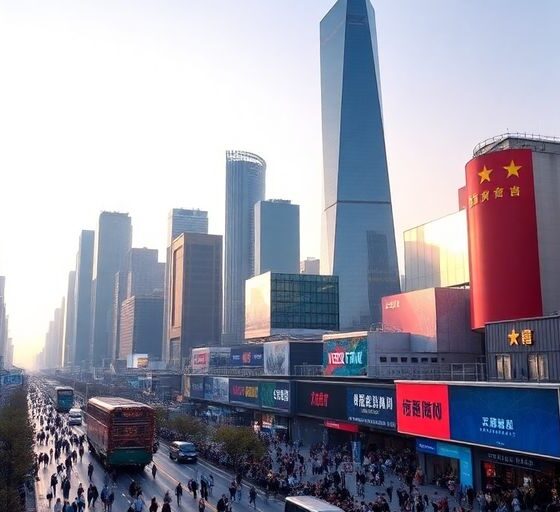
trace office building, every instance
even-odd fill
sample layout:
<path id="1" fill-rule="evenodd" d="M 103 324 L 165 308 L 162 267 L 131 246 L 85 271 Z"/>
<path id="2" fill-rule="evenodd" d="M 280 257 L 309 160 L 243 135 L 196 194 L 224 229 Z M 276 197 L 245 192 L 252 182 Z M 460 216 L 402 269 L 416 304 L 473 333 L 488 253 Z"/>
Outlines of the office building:
<path id="1" fill-rule="evenodd" d="M 300 239 L 299 232 L 299 206 L 292 204 L 287 200 L 268 200 L 256 202 L 254 209 L 254 225 L 255 229 L 254 238 L 254 276 L 267 272 L 288 273 L 297 273 L 299 268 Z"/>
<path id="2" fill-rule="evenodd" d="M 311 274 L 316 275 L 320 274 L 320 259 L 312 257 L 308 257 L 300 262 L 300 273 L 305 274 Z"/>
<path id="3" fill-rule="evenodd" d="M 92 280 L 94 256 L 94 252 L 95 232 L 91 230 L 82 230 L 79 240 L 79 247 L 77 255 L 74 298 L 75 300 L 75 325 L 74 332 L 75 342 L 74 358 L 73 365 L 81 366 L 84 370 L 88 365 L 90 361 L 90 351 L 92 320 Z"/>
<path id="4" fill-rule="evenodd" d="M 74 361 L 75 339 L 75 287 L 76 271 L 69 271 L 66 301 L 66 313 L 64 331 L 64 351 L 63 366 L 72 366 Z"/>
<path id="5" fill-rule="evenodd" d="M 101 366 L 107 358 L 111 358 L 111 346 L 113 327 L 113 303 L 115 275 L 125 266 L 127 257 L 131 248 L 132 229 L 130 216 L 126 213 L 110 212 L 101 212 L 99 219 L 99 226 L 95 248 L 95 257 L 93 301 L 92 357 L 93 366 Z"/>
<path id="6" fill-rule="evenodd" d="M 368 0 L 338 0 L 321 22 L 320 30 L 323 158 L 324 166 L 324 204 L 321 265 L 321 274 L 339 275 L 340 307 L 340 329 L 368 328 L 381 320 L 381 297 L 400 292 L 392 208 L 383 127 L 379 70 L 374 11 Z"/>
<path id="7" fill-rule="evenodd" d="M 505 134 L 480 143 L 474 150 L 474 157 L 466 164 L 467 212 L 470 267 L 471 315 L 473 329 L 482 329 L 489 322 L 554 315 L 560 311 L 560 283 L 558 265 L 560 258 L 560 232 L 557 227 L 560 216 L 560 138 Z"/>
<path id="8" fill-rule="evenodd" d="M 254 229 L 254 205 L 265 198 L 265 185 L 266 163 L 262 158 L 254 154 L 242 151 L 226 151 L 226 208 L 225 231 L 224 306 L 223 343 L 229 345 L 241 343 L 244 336 L 244 326 L 245 280 L 254 275 L 254 256 L 255 252 Z"/>
<path id="9" fill-rule="evenodd" d="M 469 284 L 469 273 L 467 223 L 466 211 L 464 209 L 446 216 L 409 229 L 404 232 L 404 259 L 405 263 L 404 290 L 409 291 L 438 287 L 463 287 Z"/>
<path id="10" fill-rule="evenodd" d="M 265 340 L 273 336 L 288 336 L 305 337 L 322 334 L 331 331 L 339 331 L 339 309 L 338 277 L 300 274 L 285 274 L 268 272 L 246 280 L 246 318 L 245 339 L 260 339 Z"/>
<path id="11" fill-rule="evenodd" d="M 162 348 L 162 357 L 163 361 L 169 361 L 169 349 L 168 345 L 169 335 L 169 291 L 171 287 L 170 281 L 171 247 L 173 240 L 183 233 L 193 233 L 208 234 L 208 212 L 196 209 L 188 209 L 174 208 L 169 212 L 168 221 L 168 234 L 166 246 L 166 257 L 164 279 L 164 310 Z"/>
<path id="12" fill-rule="evenodd" d="M 183 367 L 191 352 L 192 348 L 204 346 L 215 346 L 220 344 L 222 305 L 222 237 L 218 235 L 183 233 L 173 241 L 171 248 L 172 257 L 171 262 L 170 315 L 169 336 L 170 364 L 176 368 Z"/>
<path id="13" fill-rule="evenodd" d="M 64 316 L 65 302 L 63 298 L 62 301 L 61 306 L 55 309 L 53 317 L 49 323 L 49 327 L 45 339 L 43 367 L 49 369 L 57 369 L 62 367 L 63 363 L 64 341 Z"/>
<path id="14" fill-rule="evenodd" d="M 5 358 L 8 342 L 8 328 L 7 324 L 8 320 L 6 312 L 5 293 L 5 276 L 0 276 L 0 369 L 7 366 Z"/>
<path id="15" fill-rule="evenodd" d="M 133 296 L 124 300 L 121 307 L 121 318 L 119 348 L 118 359 L 125 359 L 133 354 L 148 354 L 149 360 L 161 358 L 161 332 L 163 320 L 163 296 Z"/>

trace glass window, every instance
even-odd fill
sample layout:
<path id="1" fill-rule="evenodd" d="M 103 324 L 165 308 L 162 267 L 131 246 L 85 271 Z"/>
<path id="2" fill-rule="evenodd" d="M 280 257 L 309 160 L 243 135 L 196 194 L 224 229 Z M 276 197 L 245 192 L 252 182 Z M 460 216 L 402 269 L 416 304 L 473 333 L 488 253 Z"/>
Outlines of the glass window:
<path id="1" fill-rule="evenodd" d="M 511 380 L 511 355 L 496 355 L 497 378 L 500 380 Z"/>
<path id="2" fill-rule="evenodd" d="M 391 357 L 390 360 L 392 363 L 396 363 L 398 362 L 398 358 L 396 357 Z"/>
<path id="3" fill-rule="evenodd" d="M 401 363 L 406 363 L 408 362 L 408 358 L 406 357 L 401 357 L 400 360 Z"/>
<path id="4" fill-rule="evenodd" d="M 544 380 L 548 380 L 548 354 L 528 354 L 529 380 L 534 380 L 539 381 Z"/>
<path id="5" fill-rule="evenodd" d="M 422 357 L 421 359 L 421 363 L 428 363 L 428 358 L 426 357 Z"/>
<path id="6" fill-rule="evenodd" d="M 432 363 L 437 363 L 438 360 L 437 357 L 432 357 L 431 360 Z"/>
<path id="7" fill-rule="evenodd" d="M 382 363 L 386 363 L 387 361 L 387 357 L 380 357 L 380 362 Z"/>
<path id="8" fill-rule="evenodd" d="M 411 360 L 412 363 L 418 363 L 418 358 L 416 357 L 412 357 Z"/>

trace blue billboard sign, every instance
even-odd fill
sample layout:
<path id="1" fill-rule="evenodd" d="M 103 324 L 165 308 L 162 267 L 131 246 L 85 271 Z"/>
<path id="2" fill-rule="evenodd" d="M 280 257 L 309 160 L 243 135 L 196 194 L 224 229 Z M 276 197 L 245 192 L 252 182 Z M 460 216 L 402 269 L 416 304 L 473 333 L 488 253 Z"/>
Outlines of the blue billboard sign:
<path id="1" fill-rule="evenodd" d="M 232 347 L 230 353 L 230 365 L 236 367 L 263 367 L 264 363 L 264 348 L 262 344 L 256 345 L 247 344 L 246 346 L 238 347 Z"/>
<path id="2" fill-rule="evenodd" d="M 367 387 L 349 386 L 346 391 L 347 395 L 347 420 L 356 423 L 394 430 L 396 430 L 396 406 L 395 393 L 394 389 L 378 387 Z"/>
<path id="3" fill-rule="evenodd" d="M 449 392 L 451 424 L 451 438 L 455 440 L 516 451 L 555 457 L 560 457 L 560 421 L 558 397 L 558 391 L 554 389 L 546 389 L 509 387 L 449 386 Z"/>
<path id="4" fill-rule="evenodd" d="M 0 384 L 3 386 L 21 386 L 23 383 L 23 374 L 20 372 L 10 372 L 0 377 Z"/>
<path id="5" fill-rule="evenodd" d="M 190 376 L 190 397 L 193 398 L 204 399 L 204 376 Z"/>
<path id="6" fill-rule="evenodd" d="M 416 438 L 416 451 L 418 452 L 442 456 L 459 460 L 460 483 L 464 486 L 473 486 L 472 452 L 470 448 L 453 444 L 429 439 Z"/>
<path id="7" fill-rule="evenodd" d="M 290 383 L 281 381 L 261 381 L 259 385 L 260 389 L 261 407 L 268 409 L 274 409 L 284 411 L 289 411 L 291 398 L 290 387 Z"/>
<path id="8" fill-rule="evenodd" d="M 211 401 L 220 402 L 226 404 L 229 402 L 229 379 L 225 377 L 204 377 L 204 399 Z"/>
<path id="9" fill-rule="evenodd" d="M 358 376 L 367 374 L 367 347 L 368 341 L 367 336 L 362 336 L 358 337 L 328 339 L 323 342 L 323 367 L 324 375 L 343 376 Z"/>

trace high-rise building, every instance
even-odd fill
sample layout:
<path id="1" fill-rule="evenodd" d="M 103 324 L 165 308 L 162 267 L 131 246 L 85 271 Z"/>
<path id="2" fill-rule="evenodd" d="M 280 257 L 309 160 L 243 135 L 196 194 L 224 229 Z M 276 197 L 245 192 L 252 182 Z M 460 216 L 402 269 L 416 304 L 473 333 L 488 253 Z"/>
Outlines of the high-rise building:
<path id="1" fill-rule="evenodd" d="M 49 328 L 46 335 L 44 350 L 44 368 L 51 369 L 56 369 L 61 367 L 63 363 L 64 335 L 64 306 L 65 302 L 63 298 L 62 301 L 61 306 L 55 309 L 53 318 L 49 323 Z"/>
<path id="2" fill-rule="evenodd" d="M 64 348 L 63 365 L 66 366 L 73 365 L 74 361 L 75 339 L 75 287 L 76 271 L 69 271 L 66 301 L 66 315 L 64 327 Z"/>
<path id="3" fill-rule="evenodd" d="M 163 296 L 133 296 L 127 299 L 122 303 L 120 315 L 121 319 L 119 349 L 118 357 L 125 360 L 129 355 L 141 353 L 148 354 L 150 359 L 161 359 L 161 334 L 163 318 Z"/>
<path id="4" fill-rule="evenodd" d="M 158 262 L 158 249 L 138 248 L 132 248 L 129 253 L 124 266 L 115 275 L 113 298 L 113 325 L 111 351 L 111 358 L 117 358 L 120 352 L 119 348 L 120 332 L 120 320 L 121 306 L 125 300 L 131 297 L 163 295 L 164 281 L 164 264 Z M 159 352 L 161 357 L 161 349 Z"/>
<path id="5" fill-rule="evenodd" d="M 381 320 L 381 297 L 399 292 L 400 288 L 390 189 L 385 147 L 374 10 L 368 0 L 338 0 L 321 22 L 320 29 L 323 155 L 324 169 L 324 206 L 321 263 L 321 274 L 339 275 L 340 311 L 340 329 L 368 328 Z"/>
<path id="6" fill-rule="evenodd" d="M 227 344 L 233 344 L 240 343 L 244 338 L 244 332 L 245 280 L 254 275 L 254 207 L 257 202 L 265 199 L 265 185 L 266 163 L 260 156 L 251 153 L 242 151 L 226 151 L 226 217 L 225 221 L 224 314 L 223 334 L 222 343 Z"/>
<path id="7" fill-rule="evenodd" d="M 84 368 L 90 363 L 90 348 L 92 324 L 92 280 L 94 256 L 94 252 L 95 232 L 91 230 L 82 230 L 80 235 L 76 266 L 75 289 L 74 297 L 75 299 L 75 329 L 74 359 L 73 364 Z"/>
<path id="8" fill-rule="evenodd" d="M 299 268 L 300 237 L 299 232 L 299 206 L 292 203 L 288 200 L 269 200 L 256 202 L 254 209 L 254 223 L 255 229 L 254 242 L 254 275 L 259 275 L 269 271 L 281 273 L 297 273 Z"/>
<path id="9" fill-rule="evenodd" d="M 171 245 L 174 239 L 183 233 L 195 233 L 208 234 L 208 212 L 196 209 L 186 209 L 174 208 L 169 212 L 168 221 L 168 234 L 166 248 L 166 256 L 164 280 L 164 298 L 162 352 L 162 359 L 167 362 L 169 359 L 169 348 L 168 344 L 169 336 L 169 291 L 171 287 L 170 280 L 171 250 Z"/>
<path id="10" fill-rule="evenodd" d="M 7 317 L 6 311 L 5 296 L 5 276 L 0 276 L 0 370 L 3 366 L 7 366 L 5 356 L 8 340 Z"/>
<path id="11" fill-rule="evenodd" d="M 312 257 L 308 257 L 300 262 L 300 273 L 304 274 L 308 274 L 319 275 L 320 273 L 320 259 Z"/>
<path id="12" fill-rule="evenodd" d="M 192 348 L 204 346 L 215 346 L 220 344 L 222 305 L 222 236 L 190 233 L 184 233 L 174 240 L 171 247 L 171 269 L 169 343 L 170 363 L 175 368 L 182 367 L 191 352 Z"/>
<path id="13" fill-rule="evenodd" d="M 132 232 L 131 219 L 127 213 L 109 212 L 101 212 L 99 219 L 99 225 L 95 247 L 95 262 L 94 276 L 95 284 L 93 292 L 93 319 L 92 342 L 92 361 L 95 366 L 99 366 L 108 358 L 112 358 L 110 353 L 113 328 L 113 302 L 115 274 L 121 270 L 124 266 L 131 247 Z"/>

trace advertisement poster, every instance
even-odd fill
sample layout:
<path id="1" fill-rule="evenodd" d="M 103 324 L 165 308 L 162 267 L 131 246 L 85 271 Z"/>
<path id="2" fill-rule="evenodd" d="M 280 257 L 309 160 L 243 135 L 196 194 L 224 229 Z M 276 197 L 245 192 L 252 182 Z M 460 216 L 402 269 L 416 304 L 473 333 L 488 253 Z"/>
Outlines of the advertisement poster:
<path id="1" fill-rule="evenodd" d="M 331 384 L 319 382 L 310 382 L 300 381 L 296 383 L 297 409 L 298 414 L 305 414 L 320 418 L 327 418 L 345 420 L 346 416 L 345 404 L 346 398 L 346 392 L 345 387 L 338 384 Z"/>
<path id="2" fill-rule="evenodd" d="M 0 381 L 2 386 L 19 386 L 23 384 L 23 374 L 20 372 L 11 372 L 2 376 Z"/>
<path id="3" fill-rule="evenodd" d="M 204 377 L 200 376 L 189 376 L 190 388 L 190 397 L 193 398 L 204 399 Z"/>
<path id="4" fill-rule="evenodd" d="M 460 480 L 461 484 L 465 486 L 473 486 L 473 474 L 472 453 L 470 448 L 434 440 L 417 438 L 416 441 L 416 451 L 424 453 L 432 454 L 459 460 Z"/>
<path id="5" fill-rule="evenodd" d="M 209 348 L 196 348 L 192 350 L 191 366 L 193 373 L 208 373 L 210 360 Z"/>
<path id="6" fill-rule="evenodd" d="M 394 390 L 389 388 L 357 387 L 351 386 L 346 391 L 347 417 L 348 421 L 381 428 L 396 430 L 396 403 Z"/>
<path id="7" fill-rule="evenodd" d="M 289 355 L 290 347 L 288 341 L 280 341 L 278 342 L 266 342 L 263 344 L 264 350 L 264 371 L 265 375 L 272 375 L 289 376 Z"/>
<path id="8" fill-rule="evenodd" d="M 397 382 L 396 387 L 397 413 L 397 428 L 398 432 L 442 439 L 450 439 L 450 419 L 448 389 L 447 384 L 422 384 Z M 460 415 L 462 419 L 466 415 Z"/>
<path id="9" fill-rule="evenodd" d="M 230 359 L 230 366 L 237 367 L 263 367 L 264 359 L 264 349 L 262 344 L 256 345 L 247 344 L 246 346 L 240 347 L 235 347 L 231 348 Z"/>
<path id="10" fill-rule="evenodd" d="M 556 457 L 560 457 L 560 424 L 558 398 L 558 391 L 554 389 L 535 389 L 504 387 L 450 386 L 449 395 L 451 412 L 451 437 L 455 440 L 462 441 L 523 452 Z"/>
<path id="11" fill-rule="evenodd" d="M 224 377 L 204 377 L 204 399 L 212 401 L 219 402 L 226 404 L 229 402 L 229 379 Z M 191 384 L 191 393 L 192 391 L 192 382 Z"/>
<path id="12" fill-rule="evenodd" d="M 251 380 L 229 379 L 229 398 L 231 403 L 238 403 L 256 406 L 260 406 L 259 393 L 259 385 L 258 381 Z"/>
<path id="13" fill-rule="evenodd" d="M 323 346 L 323 363 L 324 375 L 345 376 L 352 376 L 367 375 L 367 336 L 362 336 L 351 338 L 329 339 L 324 341 Z"/>
<path id="14" fill-rule="evenodd" d="M 274 382 L 268 381 L 260 381 L 260 392 L 261 406 L 264 408 L 285 411 L 290 411 L 290 401 L 291 397 L 290 388 L 290 383 L 278 381 Z"/>

